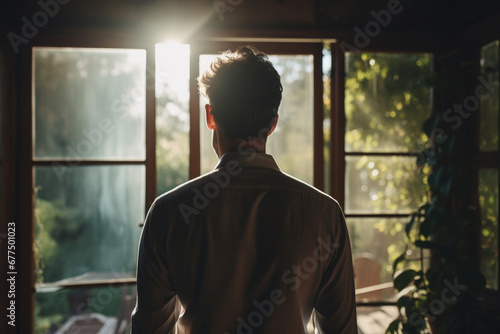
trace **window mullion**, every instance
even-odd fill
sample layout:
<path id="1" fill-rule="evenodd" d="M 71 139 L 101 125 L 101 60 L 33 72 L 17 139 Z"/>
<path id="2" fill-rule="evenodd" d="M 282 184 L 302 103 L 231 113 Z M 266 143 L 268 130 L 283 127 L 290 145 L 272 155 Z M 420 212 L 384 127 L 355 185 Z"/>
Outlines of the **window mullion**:
<path id="1" fill-rule="evenodd" d="M 156 197 L 156 188 L 157 184 L 156 179 L 156 71 L 155 44 L 146 49 L 146 78 L 145 82 L 146 112 L 146 188 L 146 212 Z"/>
<path id="2" fill-rule="evenodd" d="M 337 199 L 343 208 L 345 204 L 345 194 L 344 196 L 345 186 L 344 182 L 345 174 L 345 149 L 344 145 L 345 137 L 345 108 L 344 104 L 345 88 L 345 55 L 337 43 L 331 43 L 330 47 L 332 55 L 332 75 L 330 83 L 331 87 L 330 91 L 331 97 L 331 113 L 330 117 L 331 121 L 330 142 L 330 191 L 332 196 Z"/>
<path id="3" fill-rule="evenodd" d="M 322 63 L 323 57 L 322 53 L 323 49 L 323 44 L 317 44 L 314 51 L 313 86 L 314 112 L 313 131 L 313 151 L 314 149 L 313 158 L 313 164 L 314 168 L 313 177 L 313 183 L 315 187 L 321 190 L 324 190 L 324 146 L 323 123 L 324 116 L 323 109 L 323 74 Z"/>
<path id="4" fill-rule="evenodd" d="M 190 53 L 189 84 L 190 96 L 189 100 L 190 120 L 190 135 L 189 133 L 190 141 L 189 146 L 190 150 L 189 157 L 189 178 L 191 179 L 200 175 L 200 116 L 200 104 L 198 96 L 198 88 L 196 79 L 199 73 L 199 66 L 200 48 L 193 47 Z"/>

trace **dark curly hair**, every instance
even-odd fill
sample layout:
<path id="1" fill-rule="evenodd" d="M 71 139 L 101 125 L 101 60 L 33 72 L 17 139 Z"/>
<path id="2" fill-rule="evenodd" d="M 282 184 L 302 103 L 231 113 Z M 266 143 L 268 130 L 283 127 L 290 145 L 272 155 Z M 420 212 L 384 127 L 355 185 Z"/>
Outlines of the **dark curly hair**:
<path id="1" fill-rule="evenodd" d="M 198 78 L 199 92 L 208 98 L 215 121 L 222 127 L 227 137 L 232 138 L 248 139 L 259 136 L 267 137 L 278 111 L 282 96 L 282 87 L 279 75 L 266 55 L 252 46 L 238 47 L 235 52 L 227 51 L 218 56 Z"/>

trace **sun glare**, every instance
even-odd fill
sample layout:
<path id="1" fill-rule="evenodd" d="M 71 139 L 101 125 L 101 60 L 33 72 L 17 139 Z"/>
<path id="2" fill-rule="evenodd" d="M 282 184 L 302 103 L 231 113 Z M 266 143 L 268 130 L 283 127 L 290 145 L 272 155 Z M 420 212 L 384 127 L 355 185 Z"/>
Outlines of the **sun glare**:
<path id="1" fill-rule="evenodd" d="M 172 40 L 167 42 L 156 45 L 156 69 L 157 93 L 161 94 L 166 89 L 167 89 L 175 94 L 182 100 L 187 99 L 188 90 L 186 90 L 185 84 L 189 79 L 189 63 L 190 49 L 188 44 L 183 44 Z"/>
<path id="2" fill-rule="evenodd" d="M 181 43 L 176 40 L 170 39 L 171 40 L 167 40 L 157 45 L 163 45 L 172 47 L 177 46 L 179 46 L 183 44 Z"/>

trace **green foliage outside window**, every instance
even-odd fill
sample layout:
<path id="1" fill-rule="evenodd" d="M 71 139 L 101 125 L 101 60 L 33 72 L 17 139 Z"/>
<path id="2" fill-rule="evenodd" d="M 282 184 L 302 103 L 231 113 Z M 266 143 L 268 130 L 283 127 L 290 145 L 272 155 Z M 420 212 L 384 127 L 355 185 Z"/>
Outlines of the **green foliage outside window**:
<path id="1" fill-rule="evenodd" d="M 416 156 L 407 156 L 406 153 L 420 151 L 428 139 L 422 128 L 424 121 L 431 113 L 431 90 L 429 82 L 432 57 L 428 54 L 409 54 L 375 53 L 347 53 L 346 58 L 345 102 L 346 126 L 345 143 L 346 155 L 346 198 L 345 209 L 347 214 L 378 214 L 409 213 L 427 200 L 427 176 L 430 170 L 426 167 L 421 168 L 416 165 Z M 348 219 L 354 255 L 370 252 L 381 266 L 380 282 L 390 282 L 392 274 L 392 263 L 405 248 L 404 237 L 404 226 L 407 219 L 388 218 Z M 373 240 L 366 240 L 367 229 L 376 231 Z M 411 256 L 415 249 L 409 249 L 407 253 Z M 381 243 L 385 247 L 372 247 Z M 390 155 L 376 155 L 382 153 Z"/>
<path id="2" fill-rule="evenodd" d="M 481 235 L 482 239 L 481 248 L 481 272 L 485 275 L 487 282 L 487 286 L 494 289 L 498 289 L 498 232 L 498 170 L 490 169 L 484 169 L 479 172 L 479 202 L 481 209 Z"/>

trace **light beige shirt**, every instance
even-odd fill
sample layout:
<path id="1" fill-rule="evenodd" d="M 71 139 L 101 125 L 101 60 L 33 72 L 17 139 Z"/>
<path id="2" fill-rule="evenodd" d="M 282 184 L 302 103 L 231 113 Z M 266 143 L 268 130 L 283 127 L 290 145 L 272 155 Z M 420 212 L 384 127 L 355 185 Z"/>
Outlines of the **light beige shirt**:
<path id="1" fill-rule="evenodd" d="M 180 186 L 156 199 L 148 213 L 140 241 L 137 274 L 137 304 L 132 317 L 132 333 L 206 333 L 229 334 L 271 333 L 304 334 L 310 318 L 319 333 L 357 333 L 353 272 L 349 238 L 342 210 L 334 199 L 318 190 L 280 171 L 271 155 L 252 153 L 226 153 L 213 171 Z"/>

